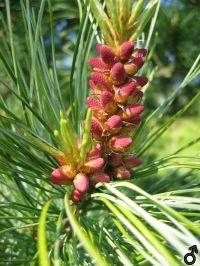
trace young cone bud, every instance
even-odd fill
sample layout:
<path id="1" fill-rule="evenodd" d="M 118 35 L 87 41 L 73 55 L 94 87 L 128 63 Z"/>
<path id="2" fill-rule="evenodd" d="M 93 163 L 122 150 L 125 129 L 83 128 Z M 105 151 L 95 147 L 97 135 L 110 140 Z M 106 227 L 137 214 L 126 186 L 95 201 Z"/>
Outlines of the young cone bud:
<path id="1" fill-rule="evenodd" d="M 125 167 L 121 166 L 119 167 L 118 167 L 114 170 L 115 176 L 116 178 L 125 180 L 126 179 L 130 179 L 131 175 L 130 173 Z"/>
<path id="2" fill-rule="evenodd" d="M 108 69 L 107 65 L 103 62 L 101 58 L 91 58 L 88 60 L 88 64 L 93 68 L 97 70 L 108 70 Z"/>
<path id="3" fill-rule="evenodd" d="M 146 85 L 148 82 L 148 78 L 144 76 L 134 76 L 133 79 L 137 81 L 138 85 L 142 87 Z"/>
<path id="4" fill-rule="evenodd" d="M 101 154 L 103 150 L 104 146 L 103 144 L 97 144 L 97 146 L 90 151 L 87 157 L 88 162 L 89 161 L 93 159 L 97 159 L 97 158 L 101 157 Z"/>
<path id="5" fill-rule="evenodd" d="M 137 71 L 143 66 L 145 61 L 144 58 L 140 57 L 137 57 L 139 58 L 135 58 L 133 61 L 133 65 L 134 63 L 137 67 Z"/>
<path id="6" fill-rule="evenodd" d="M 93 174 L 90 178 L 91 183 L 94 185 L 100 182 L 110 182 L 110 178 L 106 173 L 102 172 L 97 172 Z"/>
<path id="7" fill-rule="evenodd" d="M 143 113 L 144 107 L 143 105 L 132 105 L 134 106 L 129 106 L 125 107 L 123 111 L 120 114 L 120 115 L 122 118 L 123 119 L 127 120 L 132 118 L 133 117 L 138 116 L 142 111 Z"/>
<path id="8" fill-rule="evenodd" d="M 121 117 L 117 115 L 114 115 L 110 117 L 104 125 L 104 128 L 108 131 L 115 134 L 116 133 L 118 133 L 122 125 L 122 121 Z"/>
<path id="9" fill-rule="evenodd" d="M 96 51 L 100 53 L 101 47 L 102 49 L 103 44 L 96 44 Z"/>
<path id="10" fill-rule="evenodd" d="M 57 184 L 62 185 L 67 184 L 71 182 L 72 182 L 73 178 L 75 177 L 76 173 L 69 165 L 64 165 L 66 166 L 58 167 L 60 168 L 54 170 L 51 174 L 51 181 L 53 184 Z"/>
<path id="11" fill-rule="evenodd" d="M 116 109 L 117 107 L 114 101 L 114 98 L 111 92 L 107 91 L 106 91 L 102 92 L 102 93 L 100 97 L 100 102 L 105 112 L 109 113 L 113 113 Z"/>
<path id="12" fill-rule="evenodd" d="M 109 46 L 103 45 L 102 45 L 100 49 L 100 54 L 102 59 L 104 63 L 109 65 L 112 66 L 117 62 L 116 54 L 113 51 Z"/>
<path id="13" fill-rule="evenodd" d="M 127 148 L 132 144 L 132 139 L 129 137 L 123 136 L 119 136 L 117 137 L 112 137 L 109 142 L 109 146 L 111 150 L 116 151 L 122 152 L 123 151 Z"/>
<path id="14" fill-rule="evenodd" d="M 118 86 L 122 85 L 125 81 L 126 77 L 126 73 L 125 70 L 124 65 L 120 63 L 117 63 L 112 67 L 111 72 L 111 76 L 114 84 Z"/>
<path id="15" fill-rule="evenodd" d="M 131 121 L 129 121 L 135 125 L 139 125 L 141 123 L 141 119 L 138 115 L 138 117 L 136 117 Z"/>
<path id="16" fill-rule="evenodd" d="M 84 172 L 88 173 L 92 173 L 98 170 L 102 167 L 103 167 L 104 163 L 104 159 L 102 158 L 96 158 L 98 159 L 94 159 L 84 164 L 83 169 Z"/>
<path id="17" fill-rule="evenodd" d="M 87 101 L 88 108 L 95 109 L 100 109 L 101 108 L 101 104 L 100 104 L 99 100 L 98 100 L 94 98 L 89 97 L 88 96 Z"/>
<path id="18" fill-rule="evenodd" d="M 80 173 L 75 176 L 77 177 L 75 177 L 73 182 L 75 189 L 76 190 L 81 194 L 85 193 L 88 190 L 89 186 L 89 181 L 88 177 L 84 174 L 82 173 Z"/>
<path id="19" fill-rule="evenodd" d="M 80 139 L 77 139 L 78 150 L 79 149 L 81 149 L 82 143 L 82 139 L 78 138 Z"/>
<path id="20" fill-rule="evenodd" d="M 108 77 L 101 73 L 96 72 L 92 72 L 91 75 L 91 79 L 94 81 L 95 85 L 99 88 L 97 89 L 106 90 L 110 90 L 111 85 L 112 85 L 108 78 Z"/>
<path id="21" fill-rule="evenodd" d="M 128 169 L 134 168 L 135 167 L 141 164 L 141 160 L 139 158 L 131 156 L 127 156 L 123 158 L 123 162 Z"/>
<path id="22" fill-rule="evenodd" d="M 101 140 L 103 131 L 101 124 L 98 120 L 97 118 L 93 117 L 92 116 L 91 123 L 91 132 L 96 140 Z"/>
<path id="23" fill-rule="evenodd" d="M 116 91 L 115 96 L 115 100 L 119 103 L 124 103 L 128 100 L 129 96 L 133 94 L 133 93 L 136 89 L 137 85 L 137 82 L 135 81 L 131 81 L 133 82 L 130 82 L 121 87 Z"/>
<path id="24" fill-rule="evenodd" d="M 80 201 L 82 196 L 82 192 L 81 194 L 78 190 L 74 189 L 76 190 L 73 190 L 71 197 L 72 201 L 76 203 Z"/>
<path id="25" fill-rule="evenodd" d="M 134 48 L 134 43 L 130 41 L 126 41 L 128 42 L 123 43 L 119 49 L 119 54 L 121 59 L 127 61 L 131 56 L 133 52 Z"/>
<path id="26" fill-rule="evenodd" d="M 121 154 L 117 153 L 111 153 L 111 155 L 109 157 L 109 164 L 114 167 L 119 166 L 122 162 L 122 158 Z"/>

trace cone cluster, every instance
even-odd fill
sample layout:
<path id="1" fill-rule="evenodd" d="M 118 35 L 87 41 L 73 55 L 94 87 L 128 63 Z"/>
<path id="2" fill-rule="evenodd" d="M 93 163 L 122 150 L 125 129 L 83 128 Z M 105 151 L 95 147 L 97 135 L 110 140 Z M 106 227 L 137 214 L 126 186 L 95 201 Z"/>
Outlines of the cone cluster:
<path id="1" fill-rule="evenodd" d="M 140 124 L 141 120 L 140 116 L 144 109 L 140 102 L 143 96 L 143 92 L 139 89 L 149 81 L 146 77 L 135 75 L 144 64 L 146 53 L 146 49 L 134 49 L 134 43 L 129 41 L 121 45 L 117 52 L 107 45 L 97 45 L 96 49 L 99 53 L 101 57 L 89 59 L 88 63 L 92 69 L 91 77 L 89 82 L 92 96 L 87 98 L 88 108 L 92 108 L 92 116 L 90 129 L 93 138 L 94 146 L 87 154 L 86 159 L 81 163 L 72 162 L 64 155 L 56 159 L 60 166 L 51 173 L 51 181 L 55 184 L 62 185 L 73 184 L 72 200 L 77 203 L 91 187 L 100 182 L 108 182 L 114 179 L 129 179 L 131 175 L 130 171 L 141 163 L 140 159 L 131 155 L 128 150 L 132 143 L 132 139 L 130 135 L 136 127 Z M 79 151 L 81 150 L 82 140 L 78 139 L 77 143 Z"/>
<path id="2" fill-rule="evenodd" d="M 73 187 L 71 199 L 75 202 L 78 202 L 89 189 L 95 185 L 100 182 L 110 182 L 110 177 L 106 173 L 102 171 L 103 165 L 104 167 L 105 161 L 102 155 L 103 147 L 100 143 L 96 143 L 95 147 L 90 150 L 87 154 L 85 161 L 82 163 L 69 162 L 68 158 L 64 154 L 58 159 L 56 159 L 60 166 L 60 167 L 54 170 L 51 174 L 51 183 L 58 185 L 64 185 L 73 184 Z M 82 140 L 78 139 L 77 142 L 79 150 L 81 150 Z"/>
<path id="3" fill-rule="evenodd" d="M 145 107 L 139 103 L 144 95 L 140 88 L 147 84 L 148 80 L 145 76 L 137 76 L 137 73 L 144 64 L 147 51 L 144 49 L 134 49 L 134 43 L 129 41 L 122 44 L 118 51 L 115 51 L 110 47 L 106 45 L 97 45 L 96 49 L 101 56 L 96 58 L 91 58 L 88 62 L 92 69 L 89 83 L 93 97 L 88 97 L 87 100 L 88 107 L 92 109 L 93 113 L 91 124 L 91 132 L 95 141 L 100 143 L 104 146 L 103 155 L 106 164 L 104 167 L 105 171 L 111 178 L 124 179 L 129 179 L 131 175 L 130 171 L 141 163 L 140 159 L 129 154 L 128 150 L 132 143 L 132 139 L 129 134 L 141 123 L 141 114 Z"/>

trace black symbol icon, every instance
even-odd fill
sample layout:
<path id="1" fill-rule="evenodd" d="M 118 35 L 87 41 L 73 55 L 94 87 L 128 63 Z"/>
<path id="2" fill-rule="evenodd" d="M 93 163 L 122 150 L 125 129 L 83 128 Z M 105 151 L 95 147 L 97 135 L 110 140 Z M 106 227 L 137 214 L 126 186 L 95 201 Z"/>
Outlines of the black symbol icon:
<path id="1" fill-rule="evenodd" d="M 184 262 L 188 265 L 193 265 L 196 261 L 196 257 L 194 253 L 198 254 L 198 250 L 196 245 L 192 245 L 194 246 L 189 247 L 189 251 L 190 250 L 192 251 L 187 253 L 186 254 L 184 257 Z"/>

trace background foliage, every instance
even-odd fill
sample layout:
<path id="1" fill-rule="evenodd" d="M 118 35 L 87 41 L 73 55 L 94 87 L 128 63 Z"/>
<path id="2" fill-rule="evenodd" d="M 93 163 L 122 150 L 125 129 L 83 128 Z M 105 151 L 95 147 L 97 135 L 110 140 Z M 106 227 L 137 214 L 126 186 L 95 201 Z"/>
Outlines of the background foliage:
<path id="1" fill-rule="evenodd" d="M 89 206 L 84 202 L 79 211 L 70 206 L 68 197 L 63 201 L 66 189 L 54 186 L 49 181 L 49 173 L 57 164 L 41 147 L 41 143 L 35 142 L 31 134 L 39 137 L 58 148 L 58 142 L 52 131 L 59 128 L 59 111 L 65 106 L 79 135 L 81 134 L 81 122 L 85 115 L 85 97 L 87 93 L 89 70 L 86 65 L 88 56 L 94 54 L 95 35 L 93 31 L 88 10 L 82 1 L 54 1 L 9 1 L 0 1 L 1 14 L 0 27 L 1 42 L 0 63 L 0 165 L 1 189 L 0 228 L 1 232 L 0 253 L 1 265 L 38 265 L 38 246 L 43 258 L 43 265 L 48 265 L 47 249 L 55 265 L 61 262 L 73 265 L 91 265 L 94 258 L 102 265 L 103 261 L 99 253 L 103 253 L 111 265 L 127 265 L 147 265 L 162 262 L 163 256 L 170 266 L 179 264 L 181 255 L 186 252 L 188 246 L 196 243 L 199 233 L 199 186 L 200 182 L 199 167 L 199 100 L 198 96 L 199 86 L 199 61 L 198 57 L 199 47 L 198 21 L 199 7 L 198 1 L 162 1 L 150 46 L 153 51 L 148 60 L 148 65 L 143 71 L 152 79 L 146 91 L 145 105 L 146 119 L 135 136 L 137 147 L 136 153 L 142 156 L 143 164 L 135 173 L 132 184 L 125 182 L 102 186 L 93 194 Z M 150 27 L 150 23 L 141 37 L 146 41 Z M 53 201 L 48 201 L 50 197 L 54 197 Z M 90 255 L 85 252 L 82 243 Z M 47 241 L 44 235 L 47 231 Z"/>

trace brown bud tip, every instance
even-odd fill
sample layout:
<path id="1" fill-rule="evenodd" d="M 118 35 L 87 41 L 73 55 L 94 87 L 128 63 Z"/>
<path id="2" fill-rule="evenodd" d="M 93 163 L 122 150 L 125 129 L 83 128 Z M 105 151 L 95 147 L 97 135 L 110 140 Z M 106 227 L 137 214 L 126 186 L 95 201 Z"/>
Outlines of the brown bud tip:
<path id="1" fill-rule="evenodd" d="M 93 174 L 90 178 L 91 181 L 93 185 L 94 185 L 100 182 L 110 182 L 110 178 L 106 173 L 102 172 L 97 172 Z"/>
<path id="2" fill-rule="evenodd" d="M 109 146 L 111 150 L 118 151 L 123 151 L 127 148 L 132 144 L 132 139 L 129 137 L 123 136 L 120 136 L 116 137 L 112 137 L 109 142 Z"/>
<path id="3" fill-rule="evenodd" d="M 108 46 L 104 45 L 102 45 L 100 50 L 100 54 L 102 59 L 104 63 L 109 65 L 111 66 L 115 64 L 117 62 L 116 55 L 112 49 Z"/>
<path id="4" fill-rule="evenodd" d="M 99 89 L 103 89 L 101 90 L 108 89 L 109 91 L 111 84 L 108 79 L 108 77 L 101 73 L 96 72 L 92 72 L 91 74 L 91 78 L 94 82 L 96 86 L 97 85 Z"/>
<path id="5" fill-rule="evenodd" d="M 108 161 L 110 165 L 115 167 L 120 165 L 122 162 L 122 158 L 121 154 L 117 153 L 111 153 L 111 155 L 109 157 L 109 161 Z"/>
<path id="6" fill-rule="evenodd" d="M 124 65 L 120 63 L 117 63 L 112 67 L 111 72 L 112 79 L 114 84 L 118 86 L 118 85 L 122 85 L 125 81 L 126 77 L 126 73 L 125 70 Z"/>
<path id="7" fill-rule="evenodd" d="M 128 42 L 123 43 L 120 48 L 119 51 L 120 57 L 122 60 L 126 60 L 127 61 L 131 56 L 133 52 L 134 48 L 134 43 L 130 41 L 126 41 Z"/>
<path id="8" fill-rule="evenodd" d="M 133 62 L 128 63 L 124 65 L 125 71 L 127 75 L 134 75 L 138 70 L 138 68 L 136 64 L 132 61 Z"/>
<path id="9" fill-rule="evenodd" d="M 51 174 L 51 182 L 54 184 L 62 185 L 67 184 L 71 182 L 72 182 L 73 178 L 75 177 L 76 173 L 70 166 L 66 165 L 66 166 L 59 167 L 59 168 L 54 170 Z"/>
<path id="10" fill-rule="evenodd" d="M 90 129 L 92 134 L 93 134 L 95 138 L 96 135 L 97 140 L 100 140 L 102 135 L 103 131 L 101 124 L 98 120 L 97 118 L 93 117 L 92 116 L 91 123 L 91 129 Z"/>
<path id="11" fill-rule="evenodd" d="M 75 189 L 76 190 L 80 193 L 82 194 L 86 192 L 88 190 L 89 186 L 89 181 L 88 177 L 84 174 L 82 173 L 80 173 L 76 175 L 74 181 L 73 181 Z"/>
<path id="12" fill-rule="evenodd" d="M 123 158 L 123 162 L 128 169 L 134 168 L 135 167 L 141 164 L 141 160 L 139 158 L 131 156 L 127 156 Z"/>
<path id="13" fill-rule="evenodd" d="M 128 102 L 130 104 L 135 104 L 139 102 L 142 98 L 143 96 L 143 92 L 137 89 L 136 89 Z"/>
<path id="14" fill-rule="evenodd" d="M 94 159 L 84 164 L 83 169 L 86 173 L 91 173 L 100 169 L 104 164 L 104 159 L 102 158 L 96 158 L 98 159 Z"/>
<path id="15" fill-rule="evenodd" d="M 121 117 L 117 115 L 114 115 L 110 117 L 105 124 L 105 129 L 108 131 L 112 133 L 116 133 L 119 132 L 120 129 L 122 125 L 122 121 Z"/>
<path id="16" fill-rule="evenodd" d="M 141 58 L 139 57 L 144 58 L 146 56 L 147 52 L 147 50 L 145 49 L 139 49 L 135 51 L 133 55 L 135 58 Z"/>
<path id="17" fill-rule="evenodd" d="M 99 100 L 89 97 L 88 96 L 87 101 L 88 108 L 95 109 L 100 109 L 101 108 L 101 104 L 100 104 Z"/>
<path id="18" fill-rule="evenodd" d="M 88 60 L 88 64 L 93 68 L 95 68 L 101 70 L 108 70 L 108 69 L 107 65 L 103 62 L 101 58 L 91 58 Z"/>
<path id="19" fill-rule="evenodd" d="M 148 83 L 148 78 L 144 76 L 134 76 L 134 78 L 133 76 L 134 80 L 136 80 L 139 85 L 139 86 L 143 87 L 144 86 Z"/>
<path id="20" fill-rule="evenodd" d="M 81 194 L 78 190 L 75 189 L 72 193 L 71 197 L 72 201 L 76 203 L 80 201 L 82 196 L 82 192 Z"/>
<path id="21" fill-rule="evenodd" d="M 130 179 L 131 175 L 130 173 L 125 167 L 121 166 L 119 167 L 117 167 L 114 171 L 116 178 L 121 179 Z"/>

